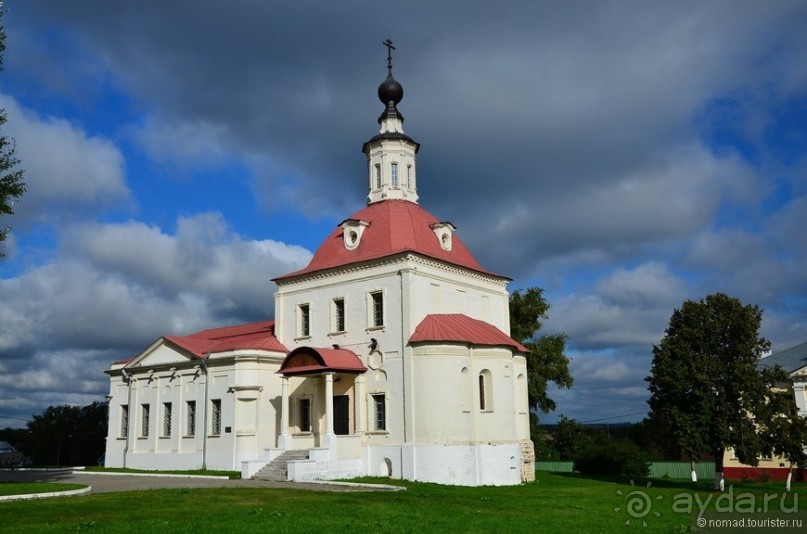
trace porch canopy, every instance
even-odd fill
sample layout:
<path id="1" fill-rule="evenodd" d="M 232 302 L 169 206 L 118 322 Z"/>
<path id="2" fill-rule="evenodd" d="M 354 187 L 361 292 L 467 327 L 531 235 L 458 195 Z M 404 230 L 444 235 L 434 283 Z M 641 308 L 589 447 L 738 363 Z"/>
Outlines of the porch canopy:
<path id="1" fill-rule="evenodd" d="M 290 448 L 292 440 L 289 430 L 289 378 L 296 376 L 309 376 L 320 375 L 324 381 L 325 391 L 325 431 L 322 444 L 325 448 L 332 449 L 335 444 L 333 396 L 334 374 L 354 374 L 357 378 L 354 385 L 356 398 L 363 398 L 363 381 L 358 378 L 367 371 L 358 355 L 348 349 L 332 348 L 316 348 L 303 346 L 292 350 L 283 361 L 277 373 L 282 375 L 281 390 L 281 432 L 278 438 L 278 447 L 283 450 Z M 363 403 L 355 401 L 354 406 L 356 412 L 356 432 L 362 431 L 360 408 Z"/>
<path id="2" fill-rule="evenodd" d="M 360 374 L 366 372 L 367 368 L 363 365 L 358 355 L 348 349 L 334 348 L 316 348 L 304 346 L 293 350 L 286 356 L 277 373 L 286 376 L 295 376 L 328 373 L 337 373 Z"/>

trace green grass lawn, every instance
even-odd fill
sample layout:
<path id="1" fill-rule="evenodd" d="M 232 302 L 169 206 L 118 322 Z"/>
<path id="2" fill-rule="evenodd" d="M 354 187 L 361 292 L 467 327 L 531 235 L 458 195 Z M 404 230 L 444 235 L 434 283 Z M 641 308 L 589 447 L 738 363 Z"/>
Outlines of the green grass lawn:
<path id="1" fill-rule="evenodd" d="M 85 488 L 85 485 L 77 484 L 51 483 L 45 482 L 0 482 L 0 496 L 19 495 L 27 494 L 44 493 L 73 490 Z"/>
<path id="2" fill-rule="evenodd" d="M 220 488 L 185 490 L 159 490 L 103 494 L 25 502 L 4 503 L 0 505 L 0 532 L 42 532 L 86 529 L 101 532 L 141 532 L 145 531 L 200 532 L 561 532 L 688 532 L 697 511 L 697 503 L 709 502 L 712 509 L 719 494 L 711 493 L 708 482 L 697 485 L 698 493 L 693 493 L 691 483 L 665 480 L 637 481 L 631 486 L 627 481 L 586 479 L 578 476 L 538 473 L 538 482 L 520 486 L 471 488 L 382 480 L 406 486 L 407 491 L 358 493 L 254 488 Z M 752 496 L 761 502 L 764 494 L 783 493 L 783 485 L 743 484 L 732 487 L 734 499 L 740 494 Z M 691 514 L 673 511 L 674 502 L 680 507 L 686 495 L 696 505 Z M 806 486 L 796 486 L 793 493 L 807 490 Z M 807 496 L 803 503 L 796 499 L 800 507 L 807 509 Z M 787 516 L 804 518 L 807 512 Z M 642 509 L 631 503 L 650 504 Z M 780 501 L 770 500 L 771 509 Z"/>

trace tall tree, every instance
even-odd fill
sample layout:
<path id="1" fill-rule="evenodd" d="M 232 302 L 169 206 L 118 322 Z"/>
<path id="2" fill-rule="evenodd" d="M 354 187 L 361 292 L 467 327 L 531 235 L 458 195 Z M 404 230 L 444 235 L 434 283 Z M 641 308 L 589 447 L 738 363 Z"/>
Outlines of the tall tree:
<path id="1" fill-rule="evenodd" d="M 13 214 L 13 207 L 15 200 L 22 196 L 26 190 L 26 186 L 23 181 L 23 171 L 19 169 L 13 170 L 19 163 L 15 156 L 15 145 L 13 139 L 0 135 L 0 216 Z M 4 26 L 0 22 L 0 71 L 4 69 L 2 59 L 5 48 L 5 37 Z M 10 229 L 6 224 L 5 228 L 0 227 L 0 242 L 5 240 Z M 4 125 L 7 119 L 5 109 L 0 109 L 0 128 Z M 3 14 L 2 2 L 0 2 L 0 18 Z M 0 250 L 0 257 L 4 256 Z"/>
<path id="2" fill-rule="evenodd" d="M 560 388 L 572 388 L 573 378 L 569 371 L 569 360 L 565 354 L 566 334 L 547 334 L 537 335 L 542 326 L 541 320 L 547 319 L 550 305 L 543 296 L 543 289 L 533 287 L 525 290 L 517 290 L 512 293 L 509 300 L 511 336 L 531 350 L 527 357 L 528 392 L 529 404 L 544 413 L 548 413 L 556 408 L 556 404 L 547 394 L 548 383 L 553 382 Z"/>
<path id="3" fill-rule="evenodd" d="M 769 395 L 768 401 L 763 408 L 765 412 L 756 420 L 758 431 L 763 435 L 763 455 L 768 456 L 778 456 L 788 461 L 789 465 L 788 475 L 786 481 L 786 489 L 790 492 L 793 469 L 797 467 L 807 467 L 807 452 L 804 445 L 807 441 L 807 418 L 799 415 L 797 406 L 792 392 L 788 390 L 779 390 Z"/>
<path id="4" fill-rule="evenodd" d="M 765 442 L 754 421 L 765 414 L 767 399 L 774 384 L 787 378 L 781 368 L 759 370 L 758 359 L 770 346 L 770 341 L 758 335 L 763 311 L 755 305 L 743 305 L 739 300 L 718 292 L 699 301 L 685 301 L 680 309 L 674 310 L 664 336 L 658 345 L 654 345 L 651 375 L 646 378 L 650 391 L 651 418 L 658 417 L 667 420 L 682 452 L 692 459 L 694 480 L 694 461 L 704 454 L 712 454 L 715 460 L 715 489 L 722 489 L 724 451 L 728 446 L 733 448 L 741 462 L 757 466 L 759 454 L 765 449 Z"/>
<path id="5" fill-rule="evenodd" d="M 72 405 L 50 406 L 42 413 L 34 416 L 27 426 L 27 442 L 20 447 L 25 453 L 30 455 L 36 465 L 95 465 L 104 452 L 107 433 L 107 404 L 103 402 L 95 402 L 89 405 L 81 407 Z"/>
<path id="6" fill-rule="evenodd" d="M 554 431 L 554 445 L 558 452 L 561 460 L 576 460 L 580 452 L 591 443 L 591 437 L 586 432 L 586 428 L 574 419 L 569 419 L 563 414 L 561 414 L 557 425 Z"/>

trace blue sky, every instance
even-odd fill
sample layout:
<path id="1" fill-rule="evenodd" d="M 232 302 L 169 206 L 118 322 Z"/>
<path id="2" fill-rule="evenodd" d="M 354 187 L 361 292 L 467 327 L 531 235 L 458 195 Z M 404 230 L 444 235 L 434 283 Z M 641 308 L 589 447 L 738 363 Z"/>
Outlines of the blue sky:
<path id="1" fill-rule="evenodd" d="M 406 3 L 352 2 L 154 2 L 31 0 L 5 3 L 6 51 L 0 81 L 0 105 L 9 113 L 2 134 L 14 137 L 30 191 L 2 223 L 14 226 L 0 265 L 0 413 L 0 426 L 15 426 L 49 405 L 101 401 L 109 388 L 102 371 L 112 361 L 132 356 L 161 335 L 273 317 L 272 277 L 302 267 L 331 228 L 365 203 L 365 164 L 360 145 L 377 132 L 377 87 L 386 75 L 384 38 L 396 42 L 395 74 L 406 92 L 400 107 L 408 134 L 421 143 L 418 162 L 420 204 L 443 220 L 451 220 L 484 267 L 513 277 L 512 289 L 541 286 L 552 305 L 545 331 L 567 333 L 575 388 L 557 393 L 558 412 L 582 421 L 629 414 L 624 420 L 638 420 L 645 411 L 652 343 L 658 343 L 675 306 L 720 290 L 764 309 L 763 333 L 779 351 L 807 340 L 807 186 L 804 148 L 807 144 L 807 6 L 801 1 L 609 2 Z"/>

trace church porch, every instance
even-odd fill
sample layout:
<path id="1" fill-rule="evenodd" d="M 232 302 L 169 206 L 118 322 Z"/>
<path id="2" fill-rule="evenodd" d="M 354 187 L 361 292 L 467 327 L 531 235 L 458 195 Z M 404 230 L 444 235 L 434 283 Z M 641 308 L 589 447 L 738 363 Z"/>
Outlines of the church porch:
<path id="1" fill-rule="evenodd" d="M 281 405 L 277 448 L 267 449 L 264 459 L 243 463 L 242 476 L 248 478 L 289 451 L 307 451 L 307 458 L 289 460 L 286 467 L 288 480 L 308 480 L 359 476 L 363 474 L 363 453 L 362 440 L 365 430 L 364 395 L 364 368 L 358 356 L 345 349 L 320 349 L 301 347 L 289 353 L 278 372 L 281 376 Z"/>

